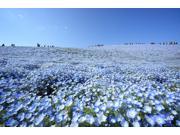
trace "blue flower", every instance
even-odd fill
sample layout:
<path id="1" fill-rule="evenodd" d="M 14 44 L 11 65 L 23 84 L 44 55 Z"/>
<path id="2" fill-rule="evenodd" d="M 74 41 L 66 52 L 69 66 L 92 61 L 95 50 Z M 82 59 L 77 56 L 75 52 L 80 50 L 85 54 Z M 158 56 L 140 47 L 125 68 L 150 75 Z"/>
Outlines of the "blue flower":
<path id="1" fill-rule="evenodd" d="M 131 124 L 135 127 L 140 127 L 140 123 L 137 121 L 135 121 Z"/>
<path id="2" fill-rule="evenodd" d="M 152 109 L 151 107 L 146 105 L 145 107 L 144 105 L 144 112 L 151 113 Z"/>
<path id="3" fill-rule="evenodd" d="M 124 120 L 120 122 L 121 126 L 124 127 L 129 127 L 129 123 L 125 120 Z"/>
<path id="4" fill-rule="evenodd" d="M 155 118 L 156 123 L 161 126 L 164 124 L 165 124 L 165 120 L 163 119 L 165 119 L 164 115 L 156 115 Z"/>
<path id="5" fill-rule="evenodd" d="M 4 107 L 1 105 L 0 106 L 0 111 L 2 111 Z"/>
<path id="6" fill-rule="evenodd" d="M 24 113 L 20 113 L 17 117 L 19 120 L 20 121 L 24 120 L 25 116 L 25 114 Z"/>
<path id="7" fill-rule="evenodd" d="M 176 120 L 176 126 L 180 127 L 180 120 Z"/>
<path id="8" fill-rule="evenodd" d="M 157 111 L 160 111 L 164 109 L 163 105 L 159 104 L 155 106 L 155 107 Z"/>
<path id="9" fill-rule="evenodd" d="M 39 125 L 43 120 L 45 116 L 45 114 L 40 114 L 35 120 L 35 125 Z"/>
<path id="10" fill-rule="evenodd" d="M 134 119 L 136 117 L 137 113 L 135 110 L 136 109 L 130 109 L 132 110 L 128 110 L 126 114 L 128 118 Z"/>
<path id="11" fill-rule="evenodd" d="M 18 121 L 12 118 L 8 119 L 5 123 L 5 125 L 11 127 L 18 126 Z"/>
<path id="12" fill-rule="evenodd" d="M 26 119 L 30 119 L 32 115 L 32 113 L 26 113 L 25 116 Z"/>

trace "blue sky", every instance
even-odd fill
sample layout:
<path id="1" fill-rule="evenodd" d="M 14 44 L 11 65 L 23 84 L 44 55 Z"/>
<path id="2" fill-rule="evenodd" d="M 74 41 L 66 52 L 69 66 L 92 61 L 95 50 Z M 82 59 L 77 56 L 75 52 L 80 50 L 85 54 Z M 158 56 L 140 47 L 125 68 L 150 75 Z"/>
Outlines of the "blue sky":
<path id="1" fill-rule="evenodd" d="M 41 44 L 46 44 L 58 46 L 63 47 L 85 47 L 91 45 L 100 43 L 108 45 L 116 44 L 120 44 L 126 42 L 148 42 L 155 41 L 153 42 L 166 41 L 173 40 L 180 41 L 180 9 L 53 9 L 47 8 L 49 9 L 0 9 L 0 43 L 10 44 L 15 43 L 16 45 L 31 46 L 35 46 L 38 41 Z"/>

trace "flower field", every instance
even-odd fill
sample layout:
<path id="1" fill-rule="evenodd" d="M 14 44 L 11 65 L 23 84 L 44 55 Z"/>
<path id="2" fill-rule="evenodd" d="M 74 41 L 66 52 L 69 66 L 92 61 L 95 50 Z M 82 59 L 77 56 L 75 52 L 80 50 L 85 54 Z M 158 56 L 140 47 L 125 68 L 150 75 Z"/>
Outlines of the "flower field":
<path id="1" fill-rule="evenodd" d="M 180 46 L 152 45 L 113 45 L 115 46 L 93 47 L 84 49 L 62 48 L 53 48 L 13 47 L 0 47 L 0 126 L 5 126 L 12 127 L 16 126 L 21 127 L 45 127 L 49 126 L 64 127 L 68 126 L 73 127 L 123 127 L 180 127 Z"/>

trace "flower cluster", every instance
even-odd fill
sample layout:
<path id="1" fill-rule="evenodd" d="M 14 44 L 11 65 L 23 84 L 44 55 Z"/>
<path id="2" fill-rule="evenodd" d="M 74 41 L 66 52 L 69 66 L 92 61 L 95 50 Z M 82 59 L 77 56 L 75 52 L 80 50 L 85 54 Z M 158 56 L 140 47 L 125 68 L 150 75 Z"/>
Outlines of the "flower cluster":
<path id="1" fill-rule="evenodd" d="M 34 126 L 70 126 L 74 127 L 79 126 L 119 126 L 123 127 L 132 126 L 136 127 L 165 126 L 180 126 L 180 85 L 179 87 L 180 74 L 179 69 L 170 67 L 163 63 L 154 63 L 152 66 L 152 61 L 145 63 L 144 62 L 135 63 L 131 56 L 135 50 L 124 47 L 123 49 L 117 48 L 107 49 L 105 48 L 101 49 L 97 48 L 85 49 L 39 48 L 12 48 L 4 47 L 0 49 L 0 126 L 23 126 L 27 127 Z M 169 52 L 175 52 L 179 49 L 172 50 L 163 49 L 149 53 L 149 49 L 144 48 L 139 50 L 145 59 L 149 60 L 152 54 L 160 56 L 159 52 L 166 53 L 169 57 Z M 128 49 L 130 55 L 126 54 Z"/>

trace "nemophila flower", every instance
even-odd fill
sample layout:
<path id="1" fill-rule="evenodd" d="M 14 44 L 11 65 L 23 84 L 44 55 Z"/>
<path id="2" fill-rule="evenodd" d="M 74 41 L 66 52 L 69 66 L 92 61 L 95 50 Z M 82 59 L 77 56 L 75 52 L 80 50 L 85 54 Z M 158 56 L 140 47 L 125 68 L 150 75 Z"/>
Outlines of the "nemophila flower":
<path id="1" fill-rule="evenodd" d="M 117 100 L 115 101 L 114 102 L 114 106 L 113 104 L 114 108 L 119 108 L 119 101 Z"/>
<path id="2" fill-rule="evenodd" d="M 98 99 L 95 103 L 96 108 L 97 107 L 100 106 L 101 103 Z"/>
<path id="3" fill-rule="evenodd" d="M 62 110 L 63 110 L 65 106 L 63 105 L 65 104 L 61 104 L 60 106 L 59 104 L 59 109 Z"/>
<path id="4" fill-rule="evenodd" d="M 146 105 L 145 107 L 144 105 L 144 112 L 151 113 L 152 109 L 151 107 Z"/>
<path id="5" fill-rule="evenodd" d="M 0 98 L 0 104 L 4 104 L 2 103 L 6 102 L 6 99 L 4 98 Z"/>
<path id="6" fill-rule="evenodd" d="M 180 127 L 180 120 L 176 120 L 176 126 Z"/>
<path id="7" fill-rule="evenodd" d="M 97 114 L 99 112 L 99 108 L 97 107 L 95 107 L 94 110 Z"/>
<path id="8" fill-rule="evenodd" d="M 175 118 L 174 117 L 173 115 L 170 115 L 166 116 L 166 118 L 167 121 L 171 121 Z"/>
<path id="9" fill-rule="evenodd" d="M 63 119 L 63 118 L 62 114 L 57 114 L 55 118 L 56 122 L 58 123 L 62 121 Z"/>
<path id="10" fill-rule="evenodd" d="M 160 104 L 159 104 L 155 106 L 156 110 L 159 111 L 163 110 L 164 108 L 164 106 Z"/>
<path id="11" fill-rule="evenodd" d="M 129 123 L 125 120 L 124 120 L 120 122 L 120 125 L 123 127 L 129 127 Z"/>
<path id="12" fill-rule="evenodd" d="M 25 116 L 25 114 L 24 113 L 20 113 L 20 115 L 19 113 L 17 117 L 19 120 L 20 121 L 24 120 Z"/>
<path id="13" fill-rule="evenodd" d="M 100 123 L 102 122 L 106 122 L 107 118 L 103 113 L 99 113 L 101 114 L 97 114 L 97 117 Z"/>
<path id="14" fill-rule="evenodd" d="M 120 113 L 116 118 L 119 123 L 121 121 L 124 120 L 124 118 Z"/>
<path id="15" fill-rule="evenodd" d="M 45 116 L 45 114 L 41 114 L 35 119 L 34 123 L 35 121 L 35 125 L 39 125 L 43 120 Z"/>
<path id="16" fill-rule="evenodd" d="M 44 106 L 38 106 L 38 110 L 41 111 L 44 109 Z"/>
<path id="17" fill-rule="evenodd" d="M 128 118 L 134 119 L 136 117 L 137 113 L 135 110 L 136 109 L 131 109 L 129 110 L 128 110 L 126 114 Z"/>
<path id="18" fill-rule="evenodd" d="M 140 127 L 140 123 L 137 121 L 133 121 L 132 125 L 134 126 L 132 127 Z"/>
<path id="19" fill-rule="evenodd" d="M 86 116 L 86 121 L 91 124 L 93 124 L 95 121 L 94 117 L 90 115 Z"/>
<path id="20" fill-rule="evenodd" d="M 27 127 L 27 123 L 25 122 L 23 122 L 18 126 L 23 127 Z"/>
<path id="21" fill-rule="evenodd" d="M 58 98 L 54 96 L 53 99 L 54 104 L 58 103 Z"/>
<path id="22" fill-rule="evenodd" d="M 174 110 L 173 110 L 170 112 L 174 115 L 175 115 L 179 114 Z"/>
<path id="23" fill-rule="evenodd" d="M 78 121 L 81 123 L 84 123 L 82 122 L 86 121 L 86 117 L 84 116 L 83 116 L 81 117 L 80 117 Z"/>
<path id="24" fill-rule="evenodd" d="M 26 113 L 25 116 L 26 119 L 30 119 L 32 115 L 32 113 Z"/>
<path id="25" fill-rule="evenodd" d="M 113 102 L 112 101 L 108 101 L 107 103 L 107 107 L 110 108 L 113 106 Z"/>
<path id="26" fill-rule="evenodd" d="M 72 100 L 68 100 L 65 105 L 68 106 L 69 106 L 74 102 Z"/>
<path id="27" fill-rule="evenodd" d="M 18 121 L 12 118 L 8 119 L 5 123 L 6 126 L 13 127 L 18 126 Z"/>
<path id="28" fill-rule="evenodd" d="M 32 104 L 28 109 L 30 113 L 31 111 L 31 113 L 35 112 L 35 111 L 37 107 L 37 105 L 36 104 Z"/>
<path id="29" fill-rule="evenodd" d="M 161 126 L 164 124 L 165 124 L 165 119 L 164 121 L 165 117 L 162 115 L 157 115 L 156 117 L 155 115 L 155 120 L 158 125 Z"/>
<path id="30" fill-rule="evenodd" d="M 1 105 L 0 106 L 0 111 L 2 111 L 4 107 Z"/>
<path id="31" fill-rule="evenodd" d="M 78 127 L 79 125 L 80 124 L 76 122 L 72 122 L 70 125 L 70 127 Z"/>
<path id="32" fill-rule="evenodd" d="M 116 119 L 112 117 L 111 119 L 110 117 L 110 122 L 114 124 L 115 122 L 116 124 Z"/>
<path id="33" fill-rule="evenodd" d="M 106 106 L 107 105 L 103 104 L 101 105 L 100 106 L 100 110 L 105 111 L 106 110 Z"/>

